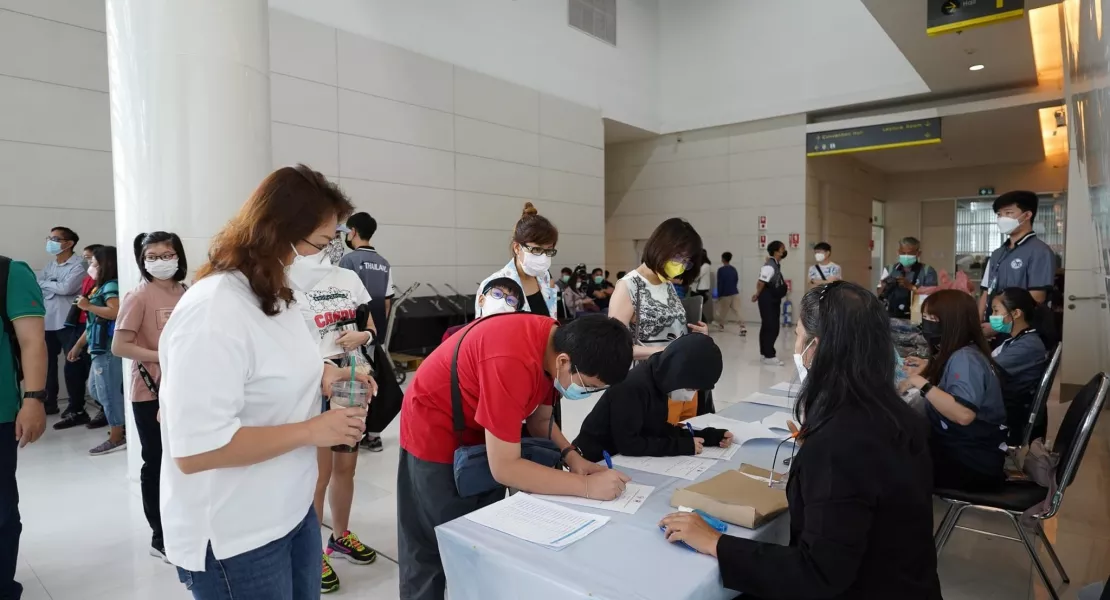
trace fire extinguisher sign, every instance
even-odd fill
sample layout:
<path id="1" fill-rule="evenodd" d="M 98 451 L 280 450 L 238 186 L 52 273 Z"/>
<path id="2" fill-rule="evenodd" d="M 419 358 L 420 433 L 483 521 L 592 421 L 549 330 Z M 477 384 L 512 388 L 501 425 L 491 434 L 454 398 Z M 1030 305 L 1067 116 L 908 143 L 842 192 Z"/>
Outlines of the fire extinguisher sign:
<path id="1" fill-rule="evenodd" d="M 758 222 L 758 229 L 761 231 L 767 231 L 767 216 L 760 216 Z"/>
<path id="2" fill-rule="evenodd" d="M 758 236 L 758 243 L 759 249 L 766 249 L 768 244 L 767 235 L 763 234 Z"/>
<path id="3" fill-rule="evenodd" d="M 790 233 L 789 236 L 789 240 L 790 248 L 795 249 L 799 247 L 800 243 L 800 233 Z"/>

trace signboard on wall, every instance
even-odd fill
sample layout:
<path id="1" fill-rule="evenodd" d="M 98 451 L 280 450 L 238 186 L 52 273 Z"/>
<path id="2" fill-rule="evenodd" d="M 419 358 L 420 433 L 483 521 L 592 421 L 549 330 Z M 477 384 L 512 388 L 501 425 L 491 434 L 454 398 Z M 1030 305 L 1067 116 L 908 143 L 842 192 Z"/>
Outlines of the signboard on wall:
<path id="1" fill-rule="evenodd" d="M 813 133 L 807 133 L 807 157 L 850 153 L 891 148 L 941 143 L 941 122 L 939 118 L 925 119 Z"/>
<path id="2" fill-rule="evenodd" d="M 759 223 L 758 228 L 761 232 L 767 230 L 767 216 L 759 216 Z"/>
<path id="3" fill-rule="evenodd" d="M 790 248 L 795 249 L 799 247 L 800 243 L 800 234 L 796 233 L 789 233 L 789 242 Z"/>
<path id="4" fill-rule="evenodd" d="M 927 9 L 927 35 L 933 36 L 960 31 L 971 28 L 1021 18 L 1024 14 L 1024 0 L 928 0 Z"/>
<path id="5" fill-rule="evenodd" d="M 767 235 L 763 234 L 758 236 L 758 243 L 759 249 L 766 249 L 768 244 Z"/>

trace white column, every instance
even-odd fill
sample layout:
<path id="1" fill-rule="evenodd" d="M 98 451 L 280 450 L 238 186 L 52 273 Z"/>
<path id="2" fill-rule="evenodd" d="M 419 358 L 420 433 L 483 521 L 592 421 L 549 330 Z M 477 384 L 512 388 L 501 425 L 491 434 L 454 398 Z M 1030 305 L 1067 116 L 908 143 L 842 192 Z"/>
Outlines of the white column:
<path id="1" fill-rule="evenodd" d="M 179 234 L 183 240 L 191 273 L 205 261 L 209 239 L 224 225 L 271 168 L 269 81 L 269 28 L 267 0 L 106 0 L 116 227 L 119 253 L 121 289 L 125 292 L 137 286 L 139 275 L 132 248 L 135 235 L 161 229 Z M 139 442 L 129 404 L 127 408 L 129 477 L 137 479 L 141 463 Z"/>

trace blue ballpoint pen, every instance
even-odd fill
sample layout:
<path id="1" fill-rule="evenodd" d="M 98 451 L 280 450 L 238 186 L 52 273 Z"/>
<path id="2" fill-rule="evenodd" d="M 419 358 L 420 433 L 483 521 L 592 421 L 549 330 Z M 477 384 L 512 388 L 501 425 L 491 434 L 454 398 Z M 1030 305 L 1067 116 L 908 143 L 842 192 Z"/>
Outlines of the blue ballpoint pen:
<path id="1" fill-rule="evenodd" d="M 696 437 L 696 433 L 694 429 L 690 423 L 685 423 L 686 427 L 693 437 Z"/>
<path id="2" fill-rule="evenodd" d="M 609 469 L 613 469 L 613 465 L 611 456 L 608 452 L 603 450 L 603 457 L 606 464 Z"/>

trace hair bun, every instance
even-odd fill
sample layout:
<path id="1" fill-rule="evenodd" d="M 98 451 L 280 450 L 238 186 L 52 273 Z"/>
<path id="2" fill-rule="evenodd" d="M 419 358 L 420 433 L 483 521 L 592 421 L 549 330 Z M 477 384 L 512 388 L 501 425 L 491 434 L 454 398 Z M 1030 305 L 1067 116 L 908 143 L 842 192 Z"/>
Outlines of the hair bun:
<path id="1" fill-rule="evenodd" d="M 522 214 L 522 218 L 529 216 L 538 215 L 538 209 L 530 202 L 525 202 Z"/>

